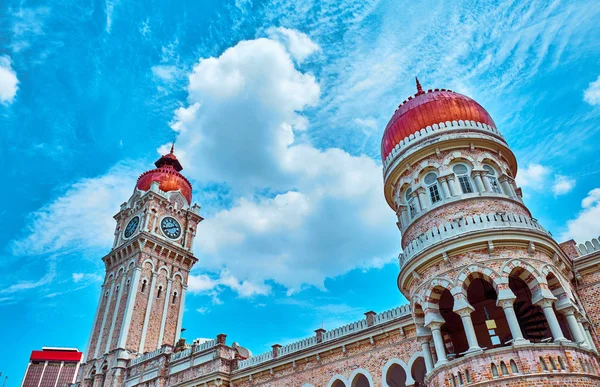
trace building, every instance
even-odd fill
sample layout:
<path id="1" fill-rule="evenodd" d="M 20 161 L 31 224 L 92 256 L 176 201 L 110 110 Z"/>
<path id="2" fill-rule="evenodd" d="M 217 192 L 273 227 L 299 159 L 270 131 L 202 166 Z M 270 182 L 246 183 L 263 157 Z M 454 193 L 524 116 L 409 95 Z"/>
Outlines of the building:
<path id="1" fill-rule="evenodd" d="M 75 382 L 79 369 L 83 354 L 75 348 L 65 348 L 43 347 L 41 351 L 37 350 L 32 351 L 25 375 L 20 387 L 64 387 L 69 386 Z"/>
<path id="2" fill-rule="evenodd" d="M 448 89 L 423 90 L 417 80 L 417 92 L 399 106 L 385 129 L 381 146 L 385 200 L 397 215 L 402 251 L 399 257 L 398 288 L 410 303 L 382 313 L 367 312 L 362 320 L 331 330 L 317 329 L 312 337 L 284 346 L 275 343 L 269 352 L 254 356 L 236 344 L 228 345 L 224 333 L 207 342 L 187 344 L 179 336 L 189 270 L 197 261 L 192 252 L 194 235 L 201 219 L 198 206 L 192 203 L 190 183 L 180 174 L 182 167 L 172 151 L 156 161 L 156 168 L 141 175 L 132 195 L 117 214 L 114 247 L 104 258 L 106 274 L 85 361 L 78 379 L 81 386 L 285 386 L 320 387 L 415 386 L 450 387 L 474 385 L 505 386 L 600 386 L 600 364 L 597 350 L 600 331 L 600 244 L 597 239 L 578 245 L 573 241 L 558 244 L 530 213 L 515 182 L 518 161 L 487 111 L 472 99 Z"/>

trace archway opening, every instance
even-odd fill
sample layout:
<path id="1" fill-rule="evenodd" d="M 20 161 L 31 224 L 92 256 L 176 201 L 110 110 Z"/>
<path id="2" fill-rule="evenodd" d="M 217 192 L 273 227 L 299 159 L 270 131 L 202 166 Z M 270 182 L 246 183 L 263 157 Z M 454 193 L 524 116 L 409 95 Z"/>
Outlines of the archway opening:
<path id="1" fill-rule="evenodd" d="M 369 381 L 365 375 L 361 373 L 358 373 L 354 378 L 352 382 L 351 387 L 371 387 Z"/>
<path id="2" fill-rule="evenodd" d="M 489 279 L 477 278 L 470 282 L 467 292 L 467 298 L 474 310 L 471 314 L 471 318 L 473 323 L 478 343 L 483 348 L 491 348 L 503 346 L 512 338 L 509 326 L 502 308 L 496 305 L 497 299 L 497 293 Z"/>
<path id="3" fill-rule="evenodd" d="M 509 278 L 509 286 L 516 297 L 513 306 L 524 338 L 533 342 L 540 342 L 545 339 L 552 337 L 550 329 L 542 309 L 538 306 L 532 304 L 532 294 L 526 282 L 521 279 L 519 275 L 514 274 L 514 269 Z"/>
<path id="4" fill-rule="evenodd" d="M 406 387 L 406 373 L 402 366 L 396 364 L 392 364 L 394 365 L 390 366 L 386 374 L 386 382 L 389 387 Z"/>
<path id="5" fill-rule="evenodd" d="M 451 360 L 461 356 L 460 354 L 467 351 L 469 347 L 464 330 L 461 317 L 453 311 L 454 301 L 453 297 L 448 289 L 444 289 L 441 294 L 439 301 L 439 308 L 441 316 L 444 318 L 445 322 L 442 326 L 441 330 L 448 359 Z"/>
<path id="6" fill-rule="evenodd" d="M 346 387 L 345 383 L 338 379 L 339 380 L 334 381 L 334 383 L 330 386 L 333 387 Z"/>
<path id="7" fill-rule="evenodd" d="M 411 375 L 415 382 L 414 387 L 420 387 L 425 386 L 426 365 L 423 357 L 418 357 L 414 362 L 411 369 Z"/>

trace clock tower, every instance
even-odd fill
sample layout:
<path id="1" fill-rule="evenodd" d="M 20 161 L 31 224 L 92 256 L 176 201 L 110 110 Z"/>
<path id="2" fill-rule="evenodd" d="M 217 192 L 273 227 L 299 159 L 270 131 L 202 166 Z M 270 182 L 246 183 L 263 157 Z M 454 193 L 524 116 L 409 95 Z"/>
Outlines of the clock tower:
<path id="1" fill-rule="evenodd" d="M 203 219 L 199 214 L 200 207 L 192 202 L 192 186 L 180 172 L 183 168 L 173 152 L 173 146 L 170 152 L 155 162 L 156 168 L 142 174 L 138 179 L 133 194 L 114 217 L 116 224 L 114 243 L 111 251 L 102 258 L 105 265 L 105 278 L 87 349 L 85 360 L 80 380 L 84 386 L 116 386 L 122 384 L 125 369 L 129 360 L 167 345 L 173 347 L 179 338 L 189 271 L 197 261 L 192 252 L 192 247 L 197 225 Z"/>

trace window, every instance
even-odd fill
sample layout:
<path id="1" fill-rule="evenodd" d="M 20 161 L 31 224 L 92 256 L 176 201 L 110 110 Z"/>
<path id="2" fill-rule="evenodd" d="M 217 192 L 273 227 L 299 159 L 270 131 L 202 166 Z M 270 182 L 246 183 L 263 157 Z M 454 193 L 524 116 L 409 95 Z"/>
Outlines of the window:
<path id="1" fill-rule="evenodd" d="M 518 368 L 515 362 L 511 358 L 510 363 L 510 365 L 512 373 L 518 373 Z"/>
<path id="2" fill-rule="evenodd" d="M 144 293 L 146 288 L 147 282 L 148 281 L 144 279 L 142 282 L 141 293 Z"/>
<path id="3" fill-rule="evenodd" d="M 494 377 L 498 377 L 499 376 L 497 367 L 493 362 L 491 365 L 492 376 Z"/>
<path id="4" fill-rule="evenodd" d="M 457 383 L 455 375 L 452 375 L 452 383 L 453 387 L 457 387 Z"/>
<path id="5" fill-rule="evenodd" d="M 461 385 L 461 387 L 464 383 L 463 379 L 462 374 L 461 372 L 458 372 L 459 385 Z"/>
<path id="6" fill-rule="evenodd" d="M 468 175 L 468 168 L 462 164 L 458 164 L 453 167 L 453 171 L 457 176 L 460 187 L 463 194 L 469 193 L 473 193 L 472 185 L 470 179 Z"/>
<path id="7" fill-rule="evenodd" d="M 560 356 L 559 355 L 558 360 L 559 364 L 561 369 L 564 370 L 566 370 L 566 367 L 564 362 Z"/>
<path id="8" fill-rule="evenodd" d="M 160 297 L 162 293 L 162 288 L 163 290 L 162 286 L 159 286 L 157 292 L 157 299 L 160 299 Z"/>
<path id="9" fill-rule="evenodd" d="M 174 292 L 172 298 L 172 303 L 173 305 L 176 304 L 177 294 L 177 292 Z"/>
<path id="10" fill-rule="evenodd" d="M 412 191 L 413 192 L 411 188 L 410 188 L 406 191 L 405 196 L 405 200 L 408 205 L 410 217 L 412 218 L 415 216 L 417 212 L 415 204 L 415 198 L 411 197 Z"/>
<path id="11" fill-rule="evenodd" d="M 465 370 L 466 379 L 467 383 L 471 383 L 472 382 L 468 368 L 467 370 Z"/>
<path id="12" fill-rule="evenodd" d="M 508 370 L 505 363 L 503 362 L 501 362 L 501 366 L 502 374 L 505 375 L 509 375 Z"/>
<path id="13" fill-rule="evenodd" d="M 424 182 L 427 187 L 430 199 L 432 204 L 436 203 L 442 200 L 438 183 L 437 182 L 437 176 L 433 171 L 424 176 Z"/>
<path id="14" fill-rule="evenodd" d="M 540 356 L 539 358 L 541 366 L 542 366 L 542 370 L 544 371 L 548 371 L 547 365 L 543 357 Z"/>
<path id="15" fill-rule="evenodd" d="M 495 170 L 490 166 L 485 164 L 482 168 L 488 172 L 487 177 L 493 192 L 497 193 L 502 194 L 502 191 L 499 184 L 497 179 Z"/>
<path id="16" fill-rule="evenodd" d="M 556 371 L 557 369 L 554 359 L 551 357 L 549 357 L 550 365 L 553 371 Z"/>

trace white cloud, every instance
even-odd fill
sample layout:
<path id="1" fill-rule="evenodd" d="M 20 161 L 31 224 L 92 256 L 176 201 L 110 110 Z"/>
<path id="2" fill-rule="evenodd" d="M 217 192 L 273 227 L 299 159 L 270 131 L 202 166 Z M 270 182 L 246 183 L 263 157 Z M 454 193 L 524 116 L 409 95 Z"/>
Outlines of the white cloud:
<path id="1" fill-rule="evenodd" d="M 165 82 L 172 82 L 176 80 L 181 76 L 181 70 L 175 66 L 171 65 L 156 65 L 151 68 L 152 74 L 153 72 L 154 77 L 158 78 Z"/>
<path id="2" fill-rule="evenodd" d="M 552 190 L 555 196 L 563 195 L 568 193 L 574 188 L 576 184 L 576 180 L 566 176 L 562 175 L 556 175 L 553 183 Z"/>
<path id="3" fill-rule="evenodd" d="M 56 275 L 56 265 L 54 259 L 49 260 L 49 268 L 47 272 L 43 277 L 36 281 L 22 280 L 14 284 L 7 286 L 0 290 L 0 294 L 9 294 L 29 290 L 41 287 L 51 283 L 54 279 Z"/>
<path id="4" fill-rule="evenodd" d="M 0 103 L 7 105 L 8 104 L 12 103 L 17 92 L 19 82 L 16 73 L 12 67 L 12 63 L 10 58 L 6 56 L 0 56 Z"/>
<path id="5" fill-rule="evenodd" d="M 546 180 L 552 171 L 547 167 L 540 164 L 532 163 L 525 168 L 521 168 L 518 172 L 516 178 L 516 183 L 521 187 L 525 187 L 530 188 L 537 191 L 544 189 Z"/>
<path id="6" fill-rule="evenodd" d="M 591 105 L 600 105 L 600 75 L 596 80 L 596 81 L 590 83 L 588 87 L 584 92 L 584 101 Z"/>
<path id="7" fill-rule="evenodd" d="M 272 40 L 263 38 L 239 43 L 216 58 L 201 59 L 190 76 L 188 108 L 177 109 L 172 127 L 179 133 L 177 142 L 188 176 L 197 181 L 225 182 L 239 195 L 232 208 L 220 212 L 204 221 L 199 228 L 195 245 L 206 257 L 205 268 L 217 272 L 225 270 L 233 280 L 202 278 L 199 287 L 205 290 L 227 285 L 243 296 L 268 292 L 266 281 L 275 281 L 293 292 L 308 284 L 323 287 L 325 278 L 339 275 L 357 267 L 378 267 L 394 258 L 397 253 L 398 234 L 394 227 L 394 215 L 382 197 L 381 167 L 366 156 L 353 156 L 337 148 L 320 150 L 305 142 L 297 142 L 294 133 L 307 127 L 307 120 L 299 114 L 307 107 L 316 105 L 321 91 L 313 76 L 299 72 L 295 67 L 290 49 Z M 273 192 L 265 197 L 256 192 Z"/>
<path id="8" fill-rule="evenodd" d="M 567 222 L 567 229 L 561 236 L 560 240 L 574 239 L 578 243 L 583 243 L 594 238 L 598 238 L 600 234 L 600 188 L 595 188 L 589 192 L 587 196 L 583 199 L 581 204 L 582 208 L 577 217 Z"/>
<path id="9" fill-rule="evenodd" d="M 279 41 L 284 44 L 291 55 L 300 63 L 304 61 L 309 56 L 319 50 L 319 46 L 310 39 L 306 34 L 289 28 L 281 27 L 276 28 L 272 27 L 267 30 L 267 34 L 269 38 Z"/>
<path id="10" fill-rule="evenodd" d="M 132 163 L 122 163 L 116 165 L 104 175 L 94 178 L 87 178 L 79 180 L 69 187 L 64 194 L 30 215 L 22 238 L 12 242 L 12 251 L 15 256 L 22 256 L 82 250 L 92 248 L 106 248 L 111 246 L 114 236 L 115 223 L 111 216 L 119 211 L 119 205 L 130 197 L 135 186 L 136 178 L 142 169 L 139 165 Z"/>
<path id="11" fill-rule="evenodd" d="M 207 307 L 199 307 L 201 308 L 197 308 L 196 311 L 197 312 L 204 315 L 205 314 L 206 314 L 211 310 Z"/>
<path id="12" fill-rule="evenodd" d="M 214 304 L 220 304 L 221 302 L 218 296 L 225 286 L 235 291 L 240 297 L 249 298 L 259 295 L 265 295 L 269 294 L 271 290 L 270 285 L 255 283 L 246 280 L 240 281 L 232 275 L 226 270 L 223 270 L 218 278 L 213 278 L 206 274 L 192 275 L 188 276 L 188 291 L 193 294 L 207 294 L 211 296 Z"/>
<path id="13" fill-rule="evenodd" d="M 85 283 L 99 282 L 103 279 L 101 275 L 92 273 L 72 273 L 72 278 L 74 283 L 87 282 Z"/>

